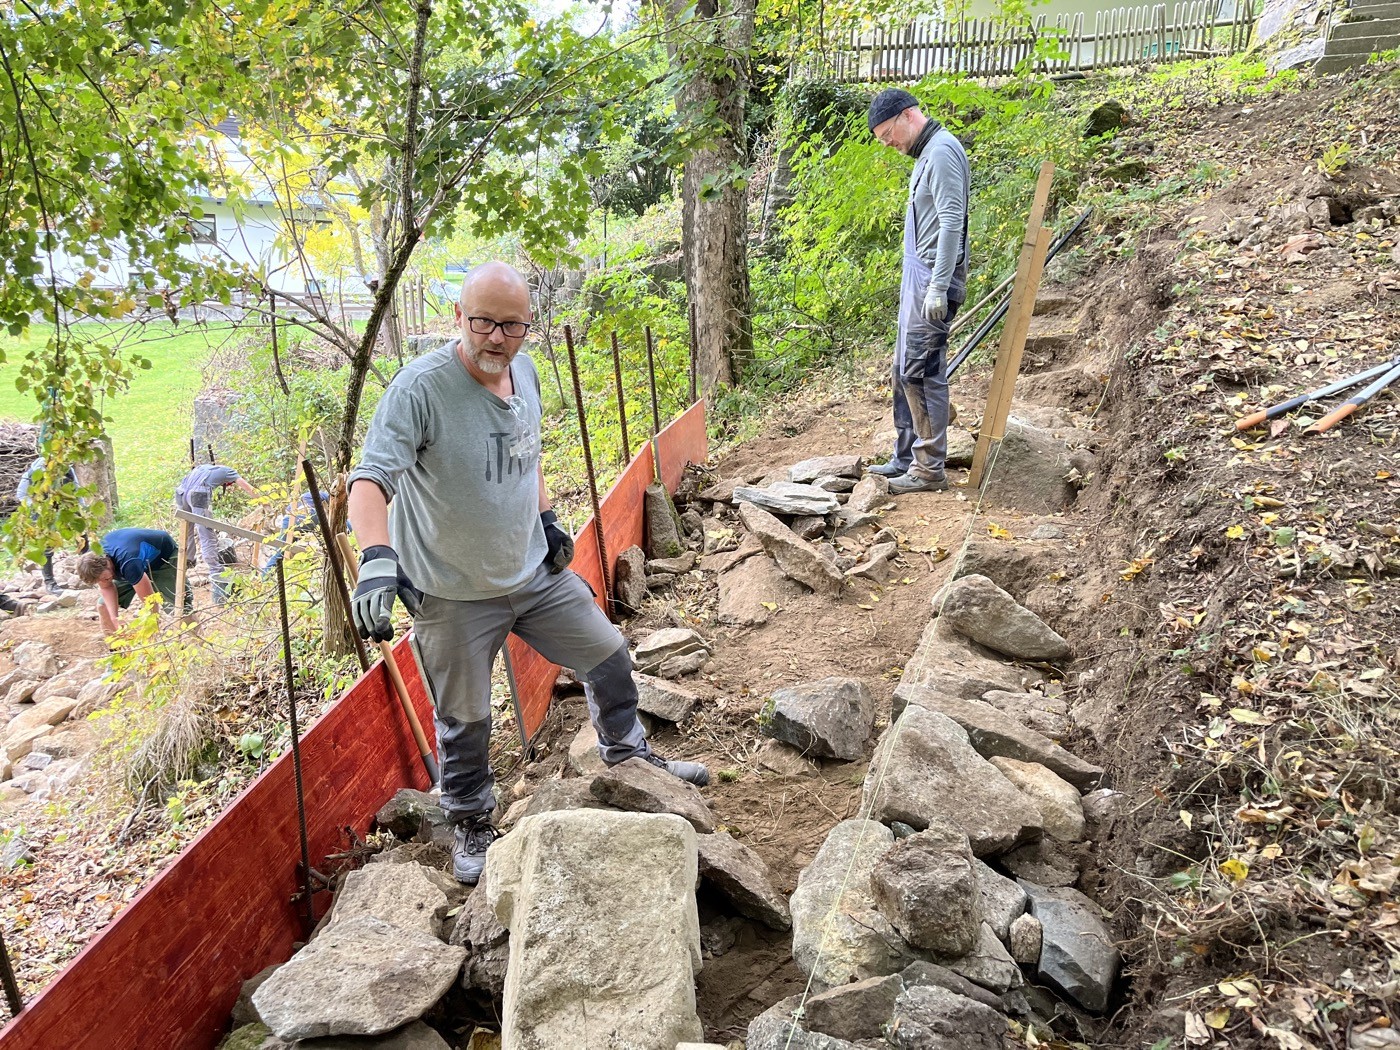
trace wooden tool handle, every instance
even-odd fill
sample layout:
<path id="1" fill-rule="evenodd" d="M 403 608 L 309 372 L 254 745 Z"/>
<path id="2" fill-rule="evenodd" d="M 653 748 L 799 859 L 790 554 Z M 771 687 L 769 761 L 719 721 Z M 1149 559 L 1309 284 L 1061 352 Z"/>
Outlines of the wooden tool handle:
<path id="1" fill-rule="evenodd" d="M 1264 409 L 1256 412 L 1237 421 L 1235 427 L 1237 431 L 1244 431 L 1252 428 L 1264 422 L 1268 417 L 1268 410 Z"/>
<path id="2" fill-rule="evenodd" d="M 1348 401 L 1306 429 L 1304 433 L 1323 433 L 1352 414 L 1360 407 L 1358 403 Z"/>

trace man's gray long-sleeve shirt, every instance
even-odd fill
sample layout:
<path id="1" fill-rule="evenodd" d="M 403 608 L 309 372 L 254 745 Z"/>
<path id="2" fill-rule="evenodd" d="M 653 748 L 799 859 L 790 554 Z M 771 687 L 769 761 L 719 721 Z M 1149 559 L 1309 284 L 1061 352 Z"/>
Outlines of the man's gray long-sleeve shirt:
<path id="1" fill-rule="evenodd" d="M 966 236 L 970 186 L 970 166 L 962 145 L 952 133 L 940 126 L 924 145 L 911 177 L 910 188 L 915 226 L 915 249 L 918 256 L 932 271 L 931 283 L 937 288 L 946 289 L 949 301 L 965 300 L 968 265 Z"/>
<path id="2" fill-rule="evenodd" d="M 349 481 L 372 480 L 390 501 L 390 539 L 411 582 L 429 595 L 450 600 L 479 600 L 509 594 L 528 580 L 546 556 L 547 546 L 539 515 L 540 382 L 530 358 L 519 353 L 511 363 L 515 407 L 485 389 L 468 371 L 458 356 L 456 340 L 400 369 L 386 390 L 371 422 L 359 463 Z"/>

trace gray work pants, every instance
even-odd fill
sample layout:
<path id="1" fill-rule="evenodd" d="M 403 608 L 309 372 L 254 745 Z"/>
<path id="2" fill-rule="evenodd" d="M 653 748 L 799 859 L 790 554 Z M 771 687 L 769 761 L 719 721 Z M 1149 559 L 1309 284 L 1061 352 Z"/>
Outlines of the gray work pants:
<path id="1" fill-rule="evenodd" d="M 452 823 L 489 813 L 495 806 L 489 751 L 491 724 L 491 672 L 496 654 L 512 631 L 551 662 L 573 669 L 582 681 L 603 760 L 611 765 L 649 751 L 637 714 L 637 694 L 626 640 L 596 604 L 586 581 L 570 570 L 552 576 L 542 564 L 529 581 L 508 596 L 470 601 L 456 601 L 425 595 L 414 628 L 421 667 L 434 703 L 442 783 L 441 806 Z"/>
<path id="2" fill-rule="evenodd" d="M 913 477 L 928 480 L 944 477 L 949 413 L 949 385 L 945 373 L 949 327 L 961 303 L 949 302 L 947 316 L 942 321 L 930 322 L 921 318 L 922 325 L 910 327 L 903 362 L 896 361 L 895 379 L 903 393 L 913 438 L 911 449 L 912 462 L 906 471 Z M 896 417 L 900 407 L 896 396 Z"/>
<path id="3" fill-rule="evenodd" d="M 216 531 L 208 526 L 194 525 L 200 556 L 208 572 L 213 598 L 216 604 L 223 604 L 226 591 L 223 579 L 224 568 L 220 556 Z M 177 489 L 175 499 L 177 509 L 212 518 L 211 506 L 212 492 L 207 489 L 196 489 L 185 491 Z"/>

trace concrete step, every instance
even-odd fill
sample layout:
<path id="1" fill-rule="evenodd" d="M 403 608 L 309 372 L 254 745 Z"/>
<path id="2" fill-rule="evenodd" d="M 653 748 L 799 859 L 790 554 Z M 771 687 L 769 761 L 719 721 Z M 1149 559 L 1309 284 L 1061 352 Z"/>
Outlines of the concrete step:
<path id="1" fill-rule="evenodd" d="M 1365 64 L 1369 55 L 1329 55 L 1319 60 L 1313 68 L 1313 72 L 1318 75 L 1322 75 L 1342 72 Z"/>
<path id="2" fill-rule="evenodd" d="M 1386 40 L 1393 39 L 1400 43 L 1400 17 L 1389 19 L 1366 19 L 1346 22 L 1333 28 L 1329 41 L 1361 39 Z"/>
<path id="3" fill-rule="evenodd" d="M 1329 40 L 1324 50 L 1324 57 L 1350 55 L 1367 57 L 1375 53 L 1390 49 L 1394 46 L 1389 39 L 1379 40 L 1372 38 L 1351 38 L 1353 39 Z"/>
<path id="4" fill-rule="evenodd" d="M 1364 4 L 1354 3 L 1349 10 L 1348 16 L 1352 18 L 1362 18 L 1378 20 L 1384 20 L 1400 18 L 1400 3 L 1395 0 L 1385 0 L 1385 2 Z"/>

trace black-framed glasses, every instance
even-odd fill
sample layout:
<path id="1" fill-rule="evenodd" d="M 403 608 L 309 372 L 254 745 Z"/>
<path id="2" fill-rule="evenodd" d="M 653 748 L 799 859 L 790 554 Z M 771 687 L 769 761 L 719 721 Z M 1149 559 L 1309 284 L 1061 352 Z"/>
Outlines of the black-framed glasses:
<path id="1" fill-rule="evenodd" d="M 519 321 L 498 321 L 490 318 L 478 316 L 468 316 L 467 320 L 471 331 L 478 335 L 491 335 L 498 326 L 507 338 L 522 338 L 527 335 L 532 323 Z"/>

